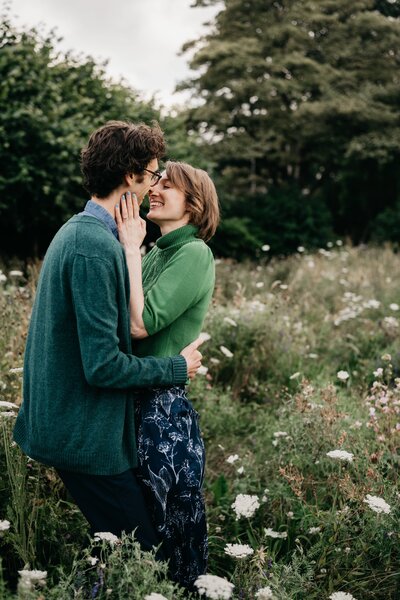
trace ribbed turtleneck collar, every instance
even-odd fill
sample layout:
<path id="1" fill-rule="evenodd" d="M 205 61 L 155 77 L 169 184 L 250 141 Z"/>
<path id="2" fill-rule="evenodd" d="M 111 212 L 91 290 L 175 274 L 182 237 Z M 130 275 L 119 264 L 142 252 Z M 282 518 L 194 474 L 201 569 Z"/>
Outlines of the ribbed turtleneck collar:
<path id="1" fill-rule="evenodd" d="M 162 236 L 157 240 L 156 244 L 158 248 L 163 249 L 182 243 L 186 242 L 192 239 L 195 239 L 198 231 L 198 228 L 192 224 L 188 224 L 184 226 L 174 230 Z"/>

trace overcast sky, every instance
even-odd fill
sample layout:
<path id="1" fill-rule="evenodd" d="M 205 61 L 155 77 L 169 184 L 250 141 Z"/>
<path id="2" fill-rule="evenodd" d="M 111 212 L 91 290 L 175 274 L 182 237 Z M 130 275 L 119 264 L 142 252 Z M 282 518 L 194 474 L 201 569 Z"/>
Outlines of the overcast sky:
<path id="1" fill-rule="evenodd" d="M 191 74 L 187 65 L 188 55 L 178 56 L 181 46 L 189 40 L 196 39 L 208 30 L 203 24 L 211 20 L 217 11 L 218 7 L 198 8 L 190 8 L 192 0 L 11 0 L 11 14 L 17 17 L 16 24 L 29 26 L 43 24 L 46 30 L 56 28 L 57 35 L 64 38 L 60 46 L 62 50 L 70 50 L 90 56 L 100 61 L 109 60 L 107 71 L 113 78 L 118 79 L 122 76 L 129 84 L 143 93 L 147 99 L 155 92 L 158 102 L 168 106 L 184 100 L 185 95 L 174 95 L 174 85 Z"/>

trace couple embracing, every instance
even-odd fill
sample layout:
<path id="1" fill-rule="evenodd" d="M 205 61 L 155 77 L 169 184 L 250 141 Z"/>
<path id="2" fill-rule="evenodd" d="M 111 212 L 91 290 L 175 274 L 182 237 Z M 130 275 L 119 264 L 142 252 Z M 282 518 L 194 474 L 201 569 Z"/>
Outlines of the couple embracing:
<path id="1" fill-rule="evenodd" d="M 196 578 L 206 570 L 208 549 L 205 510 L 201 487 L 204 479 L 204 447 L 199 428 L 198 416 L 186 394 L 185 385 L 202 364 L 198 337 L 213 292 L 215 276 L 213 255 L 205 242 L 214 234 L 220 216 L 215 188 L 207 173 L 184 163 L 168 162 L 162 173 L 157 162 L 165 153 L 164 137 L 158 126 L 111 121 L 92 134 L 80 157 L 84 184 L 91 197 L 82 212 L 72 217 L 58 232 L 49 247 L 42 266 L 33 307 L 24 360 L 23 402 L 14 429 L 14 439 L 26 454 L 36 460 L 54 467 L 89 523 L 91 532 L 110 532 L 116 535 L 133 532 L 145 551 L 158 546 L 157 557 L 169 562 L 170 577 L 190 590 Z M 140 250 L 146 229 L 138 208 L 147 192 L 151 201 L 148 218 L 160 227 L 161 235 L 153 249 L 142 259 Z"/>

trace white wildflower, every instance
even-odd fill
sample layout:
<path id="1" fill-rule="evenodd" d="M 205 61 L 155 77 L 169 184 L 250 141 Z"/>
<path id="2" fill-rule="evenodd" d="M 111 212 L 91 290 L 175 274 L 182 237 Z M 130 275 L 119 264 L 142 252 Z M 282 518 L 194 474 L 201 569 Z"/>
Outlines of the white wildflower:
<path id="1" fill-rule="evenodd" d="M 334 450 L 327 452 L 326 455 L 331 458 L 343 461 L 353 462 L 354 455 L 351 453 L 343 450 Z"/>
<path id="2" fill-rule="evenodd" d="M 264 252 L 268 252 L 270 250 L 270 246 L 267 244 L 266 244 L 262 246 L 261 249 Z"/>
<path id="3" fill-rule="evenodd" d="M 252 517 L 260 505 L 257 495 L 237 494 L 235 501 L 231 505 L 235 512 L 237 520 L 242 517 Z"/>
<path id="4" fill-rule="evenodd" d="M 296 372 L 290 376 L 289 379 L 292 380 L 297 379 L 301 374 L 300 372 Z"/>
<path id="5" fill-rule="evenodd" d="M 379 367 L 381 368 L 376 369 L 373 373 L 374 377 L 379 378 L 377 377 L 382 377 L 383 375 L 383 368 Z"/>
<path id="6" fill-rule="evenodd" d="M 264 287 L 264 282 L 260 281 L 258 283 L 257 281 L 255 285 L 257 288 L 261 288 Z"/>
<path id="7" fill-rule="evenodd" d="M 276 438 L 287 437 L 288 435 L 289 434 L 285 431 L 277 431 L 273 433 L 273 436 Z"/>
<path id="8" fill-rule="evenodd" d="M 319 533 L 321 530 L 321 528 L 317 526 L 318 527 L 313 527 L 309 528 L 308 533 L 308 534 L 313 535 Z"/>
<path id="9" fill-rule="evenodd" d="M 8 530 L 10 527 L 10 522 L 7 520 L 1 520 L 0 523 L 0 532 Z"/>
<path id="10" fill-rule="evenodd" d="M 196 580 L 194 584 L 197 588 L 200 595 L 204 595 L 212 600 L 230 600 L 234 586 L 233 584 L 225 579 L 214 575 L 206 574 L 204 575 L 200 575 Z"/>
<path id="11" fill-rule="evenodd" d="M 234 327 L 237 327 L 237 323 L 232 319 L 229 317 L 224 317 L 224 321 Z"/>
<path id="12" fill-rule="evenodd" d="M 385 502 L 382 498 L 368 494 L 364 500 L 373 511 L 377 513 L 383 513 L 388 514 L 392 511 L 390 505 Z"/>
<path id="13" fill-rule="evenodd" d="M 224 547 L 224 552 L 228 555 L 235 558 L 240 559 L 246 558 L 254 553 L 254 551 L 249 545 L 245 544 L 228 544 Z"/>
<path id="14" fill-rule="evenodd" d="M 237 473 L 241 475 L 242 474 L 244 473 L 244 467 L 242 466 L 237 469 Z"/>
<path id="15" fill-rule="evenodd" d="M 381 356 L 381 359 L 387 362 L 390 362 L 392 359 L 391 355 L 388 353 L 386 353 Z"/>
<path id="16" fill-rule="evenodd" d="M 255 597 L 259 600 L 273 600 L 274 598 L 272 590 L 271 591 L 270 585 L 266 587 L 260 588 L 256 593 Z"/>
<path id="17" fill-rule="evenodd" d="M 45 582 L 47 575 L 47 571 L 31 570 L 25 569 L 18 571 L 20 578 L 18 586 L 19 591 L 23 593 L 32 589 L 32 587 L 36 584 L 43 586 Z"/>
<path id="18" fill-rule="evenodd" d="M 206 375 L 208 372 L 208 367 L 202 365 L 198 368 L 197 373 L 197 374 L 202 375 Z"/>
<path id="19" fill-rule="evenodd" d="M 1 270 L 0 272 L 0 282 L 4 282 L 7 281 L 7 278 Z"/>
<path id="20" fill-rule="evenodd" d="M 314 353 L 309 353 L 308 356 L 310 359 L 316 359 L 318 358 L 318 354 Z"/>
<path id="21" fill-rule="evenodd" d="M 145 600 L 168 600 L 165 596 L 158 593 L 153 592 L 150 594 L 145 596 L 144 599 Z"/>
<path id="22" fill-rule="evenodd" d="M 238 460 L 239 459 L 239 455 L 237 454 L 232 454 L 234 455 L 230 455 L 225 461 L 231 464 L 232 464 Z"/>
<path id="23" fill-rule="evenodd" d="M 23 272 L 19 270 L 12 270 L 9 272 L 9 276 L 12 277 L 23 277 Z"/>
<path id="24" fill-rule="evenodd" d="M 200 340 L 203 342 L 205 342 L 211 339 L 211 335 L 206 332 L 201 332 L 199 335 Z"/>
<path id="25" fill-rule="evenodd" d="M 286 514 L 288 518 L 289 519 L 293 519 L 294 515 L 293 511 L 288 511 Z"/>
<path id="26" fill-rule="evenodd" d="M 91 566 L 95 566 L 99 560 L 97 557 L 89 556 L 87 559 L 87 560 Z"/>
<path id="27" fill-rule="evenodd" d="M 298 245 L 297 250 L 299 253 L 304 253 L 305 249 L 303 246 L 299 246 Z"/>
<path id="28" fill-rule="evenodd" d="M 18 374 L 23 372 L 23 367 L 19 367 L 17 368 L 11 368 L 9 371 L 10 374 Z"/>
<path id="29" fill-rule="evenodd" d="M 356 598 L 350 594 L 349 593 L 341 592 L 335 592 L 329 596 L 329 600 L 356 600 Z"/>
<path id="30" fill-rule="evenodd" d="M 216 364 L 220 364 L 220 360 L 219 359 L 215 357 L 211 357 L 210 360 L 211 363 Z"/>
<path id="31" fill-rule="evenodd" d="M 233 357 L 233 353 L 227 348 L 225 346 L 221 345 L 220 347 L 220 351 L 228 358 L 232 358 Z"/>
<path id="32" fill-rule="evenodd" d="M 287 532 L 277 532 L 275 531 L 271 528 L 264 528 L 264 535 L 267 537 L 275 538 L 276 539 L 280 538 L 281 539 L 286 539 L 287 537 Z"/>
<path id="33" fill-rule="evenodd" d="M 0 408 L 8 408 L 6 409 L 19 408 L 17 407 L 19 406 L 14 403 L 6 401 L 0 401 Z"/>
<path id="34" fill-rule="evenodd" d="M 389 308 L 393 311 L 398 311 L 400 307 L 399 306 L 399 305 L 395 303 L 391 303 L 389 306 Z"/>
<path id="35" fill-rule="evenodd" d="M 341 370 L 337 372 L 337 378 L 341 381 L 345 381 L 349 378 L 349 374 L 348 372 L 344 370 Z"/>
<path id="36" fill-rule="evenodd" d="M 96 532 L 94 535 L 94 540 L 98 541 L 103 540 L 108 542 L 112 545 L 118 542 L 119 542 L 119 538 L 115 535 L 109 532 Z"/>

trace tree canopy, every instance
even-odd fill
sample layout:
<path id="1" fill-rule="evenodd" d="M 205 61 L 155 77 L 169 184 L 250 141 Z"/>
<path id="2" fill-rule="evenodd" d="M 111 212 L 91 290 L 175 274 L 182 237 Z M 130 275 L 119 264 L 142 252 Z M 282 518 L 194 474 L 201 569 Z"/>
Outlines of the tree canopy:
<path id="1" fill-rule="evenodd" d="M 190 63 L 197 76 L 184 83 L 202 103 L 188 113 L 188 127 L 201 133 L 206 142 L 204 149 L 215 161 L 223 207 L 227 217 L 246 216 L 253 235 L 260 243 L 272 240 L 271 249 L 280 252 L 290 251 L 305 240 L 316 246 L 333 233 L 349 236 L 356 242 L 370 237 L 375 217 L 383 210 L 392 208 L 400 199 L 398 162 L 400 157 L 400 48 L 400 4 L 389 0 L 317 0 L 224 0 L 212 30 L 204 39 L 185 45 L 194 52 Z M 217 3 L 210 0 L 197 0 L 196 6 Z"/>

